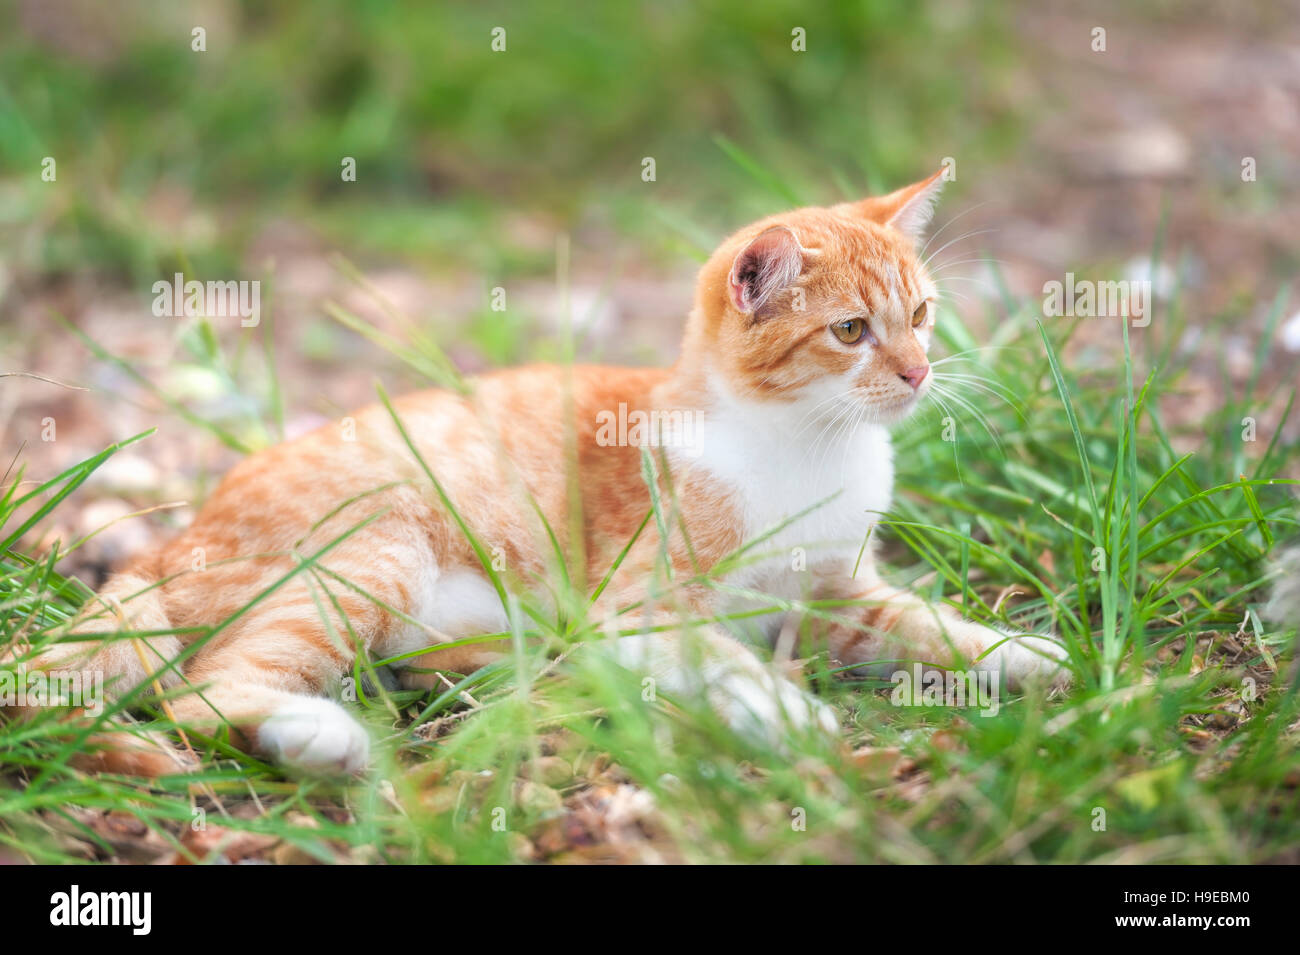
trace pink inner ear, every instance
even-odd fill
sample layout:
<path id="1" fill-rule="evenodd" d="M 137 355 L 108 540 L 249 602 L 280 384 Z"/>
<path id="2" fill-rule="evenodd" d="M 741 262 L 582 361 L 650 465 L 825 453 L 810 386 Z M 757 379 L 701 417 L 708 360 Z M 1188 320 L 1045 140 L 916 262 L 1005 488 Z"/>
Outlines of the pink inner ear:
<path id="1" fill-rule="evenodd" d="M 797 279 L 803 268 L 802 249 L 790 229 L 778 226 L 765 231 L 750 242 L 735 259 L 729 277 L 729 291 L 733 305 L 742 313 L 751 314 L 759 309 L 776 293 Z"/>

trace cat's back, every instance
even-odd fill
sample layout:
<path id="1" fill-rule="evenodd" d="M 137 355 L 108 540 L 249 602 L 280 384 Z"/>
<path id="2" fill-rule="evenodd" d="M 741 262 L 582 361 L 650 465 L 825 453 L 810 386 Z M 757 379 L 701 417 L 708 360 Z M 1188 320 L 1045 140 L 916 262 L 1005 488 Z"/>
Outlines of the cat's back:
<path id="1" fill-rule="evenodd" d="M 435 497 L 429 477 L 432 473 L 459 506 L 486 519 L 507 502 L 510 484 L 521 481 L 547 512 L 561 513 L 569 435 L 573 436 L 584 471 L 593 485 L 616 484 L 630 494 L 640 488 L 639 451 L 635 448 L 596 446 L 595 433 L 602 413 L 624 407 L 649 408 L 654 388 L 667 376 L 666 370 L 538 364 L 494 371 L 466 380 L 465 390 L 429 389 L 403 394 L 388 405 L 377 401 L 295 438 L 253 453 L 230 470 L 201 508 L 189 530 L 170 546 L 167 564 L 187 563 L 193 540 L 201 540 L 220 557 L 292 547 L 336 508 L 341 521 L 375 504 L 398 508 L 414 521 Z M 607 488 L 592 486 L 587 489 L 597 495 Z"/>

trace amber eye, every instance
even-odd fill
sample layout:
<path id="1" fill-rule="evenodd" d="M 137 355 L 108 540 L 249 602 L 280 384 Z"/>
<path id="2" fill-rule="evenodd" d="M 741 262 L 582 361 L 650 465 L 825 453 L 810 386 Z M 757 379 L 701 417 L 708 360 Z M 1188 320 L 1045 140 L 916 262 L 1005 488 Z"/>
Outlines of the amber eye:
<path id="1" fill-rule="evenodd" d="M 928 311 L 928 302 L 922 301 L 913 313 L 911 321 L 912 327 L 917 328 L 921 327 L 926 320 Z"/>
<path id="2" fill-rule="evenodd" d="M 830 325 L 832 331 L 839 340 L 845 344 L 852 345 L 861 341 L 867 332 L 867 322 L 861 318 L 853 318 Z"/>

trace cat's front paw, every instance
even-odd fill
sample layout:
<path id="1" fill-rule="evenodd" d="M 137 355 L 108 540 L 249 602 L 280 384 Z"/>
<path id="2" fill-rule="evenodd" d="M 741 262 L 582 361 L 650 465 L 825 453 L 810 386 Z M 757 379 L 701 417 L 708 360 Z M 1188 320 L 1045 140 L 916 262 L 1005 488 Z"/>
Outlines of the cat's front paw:
<path id="1" fill-rule="evenodd" d="M 258 728 L 258 744 L 268 756 L 283 764 L 315 774 L 355 774 L 364 769 L 368 761 L 369 739 L 362 727 L 335 702 L 322 698 L 302 697 L 279 707 Z"/>
<path id="2" fill-rule="evenodd" d="M 1070 684 L 1073 674 L 1068 665 L 1069 654 L 1066 648 L 1055 638 L 1036 634 L 993 632 L 992 639 L 993 646 L 977 663 L 978 668 L 1002 673 L 1011 689 L 1034 685 L 1063 688 Z"/>
<path id="3" fill-rule="evenodd" d="M 715 709 L 730 728 L 752 741 L 781 748 L 790 736 L 815 732 L 837 735 L 841 729 L 833 708 L 791 682 L 760 669 L 729 673 L 712 686 L 710 695 Z"/>

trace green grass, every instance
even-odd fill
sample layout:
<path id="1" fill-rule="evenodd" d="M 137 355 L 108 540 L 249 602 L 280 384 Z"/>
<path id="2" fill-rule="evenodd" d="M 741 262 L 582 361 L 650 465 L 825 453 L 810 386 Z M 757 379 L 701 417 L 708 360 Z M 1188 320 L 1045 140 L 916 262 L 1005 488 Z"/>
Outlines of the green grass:
<path id="1" fill-rule="evenodd" d="M 177 851 L 204 853 L 184 838 L 197 808 L 229 834 L 258 833 L 321 860 L 498 862 L 576 856 L 700 861 L 1195 862 L 1292 861 L 1300 825 L 1294 633 L 1259 618 L 1277 542 L 1295 535 L 1297 512 L 1290 484 L 1269 477 L 1294 466 L 1296 447 L 1274 443 L 1254 454 L 1239 442 L 1241 417 L 1276 415 L 1280 404 L 1247 391 L 1198 424 L 1192 453 L 1174 450 L 1182 435 L 1164 420 L 1188 373 L 1156 345 L 1179 335 L 1181 309 L 1175 300 L 1144 333 L 1143 350 L 1166 364 L 1138 374 L 1126 342 L 1119 368 L 1062 360 L 1078 324 L 1040 324 L 1030 302 L 989 304 L 998 332 L 982 347 L 949 315 L 939 323 L 944 344 L 976 378 L 951 378 L 960 400 L 923 413 L 897 434 L 900 495 L 882 535 L 890 575 L 981 619 L 1058 632 L 1070 646 L 1076 685 L 1063 696 L 1005 698 L 996 717 L 954 708 L 895 707 L 883 683 L 810 667 L 817 690 L 837 706 L 848 746 L 841 750 L 808 740 L 789 753 L 764 750 L 733 736 L 708 715 L 645 699 L 635 679 L 574 647 L 594 636 L 589 594 L 574 591 L 560 556 L 547 583 L 557 614 L 488 569 L 510 608 L 512 656 L 427 694 L 385 690 L 373 670 L 392 661 L 358 660 L 358 713 L 379 741 L 373 773 L 350 784 L 291 779 L 217 740 L 189 739 L 211 757 L 200 774 L 153 783 L 74 772 L 66 761 L 79 740 L 53 718 L 0 725 L 0 846 L 41 861 L 116 857 L 123 849 L 71 807 L 130 813 Z M 24 532 L 42 524 L 114 447 L 33 490 L 21 491 L 15 474 L 0 504 L 2 644 L 55 640 L 89 592 L 57 572 L 59 552 L 32 558 L 11 549 Z M 573 838 L 604 800 L 628 801 L 636 789 L 653 795 L 655 812 L 631 833 Z M 435 343 L 425 340 L 409 359 L 430 374 L 446 373 Z M 332 599 L 314 554 L 293 571 L 313 576 L 321 601 Z M 151 703 L 137 712 L 165 730 L 170 724 Z M 956 441 L 944 440 L 943 414 L 953 412 Z M 280 400 L 262 388 L 268 420 Z M 646 521 L 669 519 L 664 501 Z"/>

